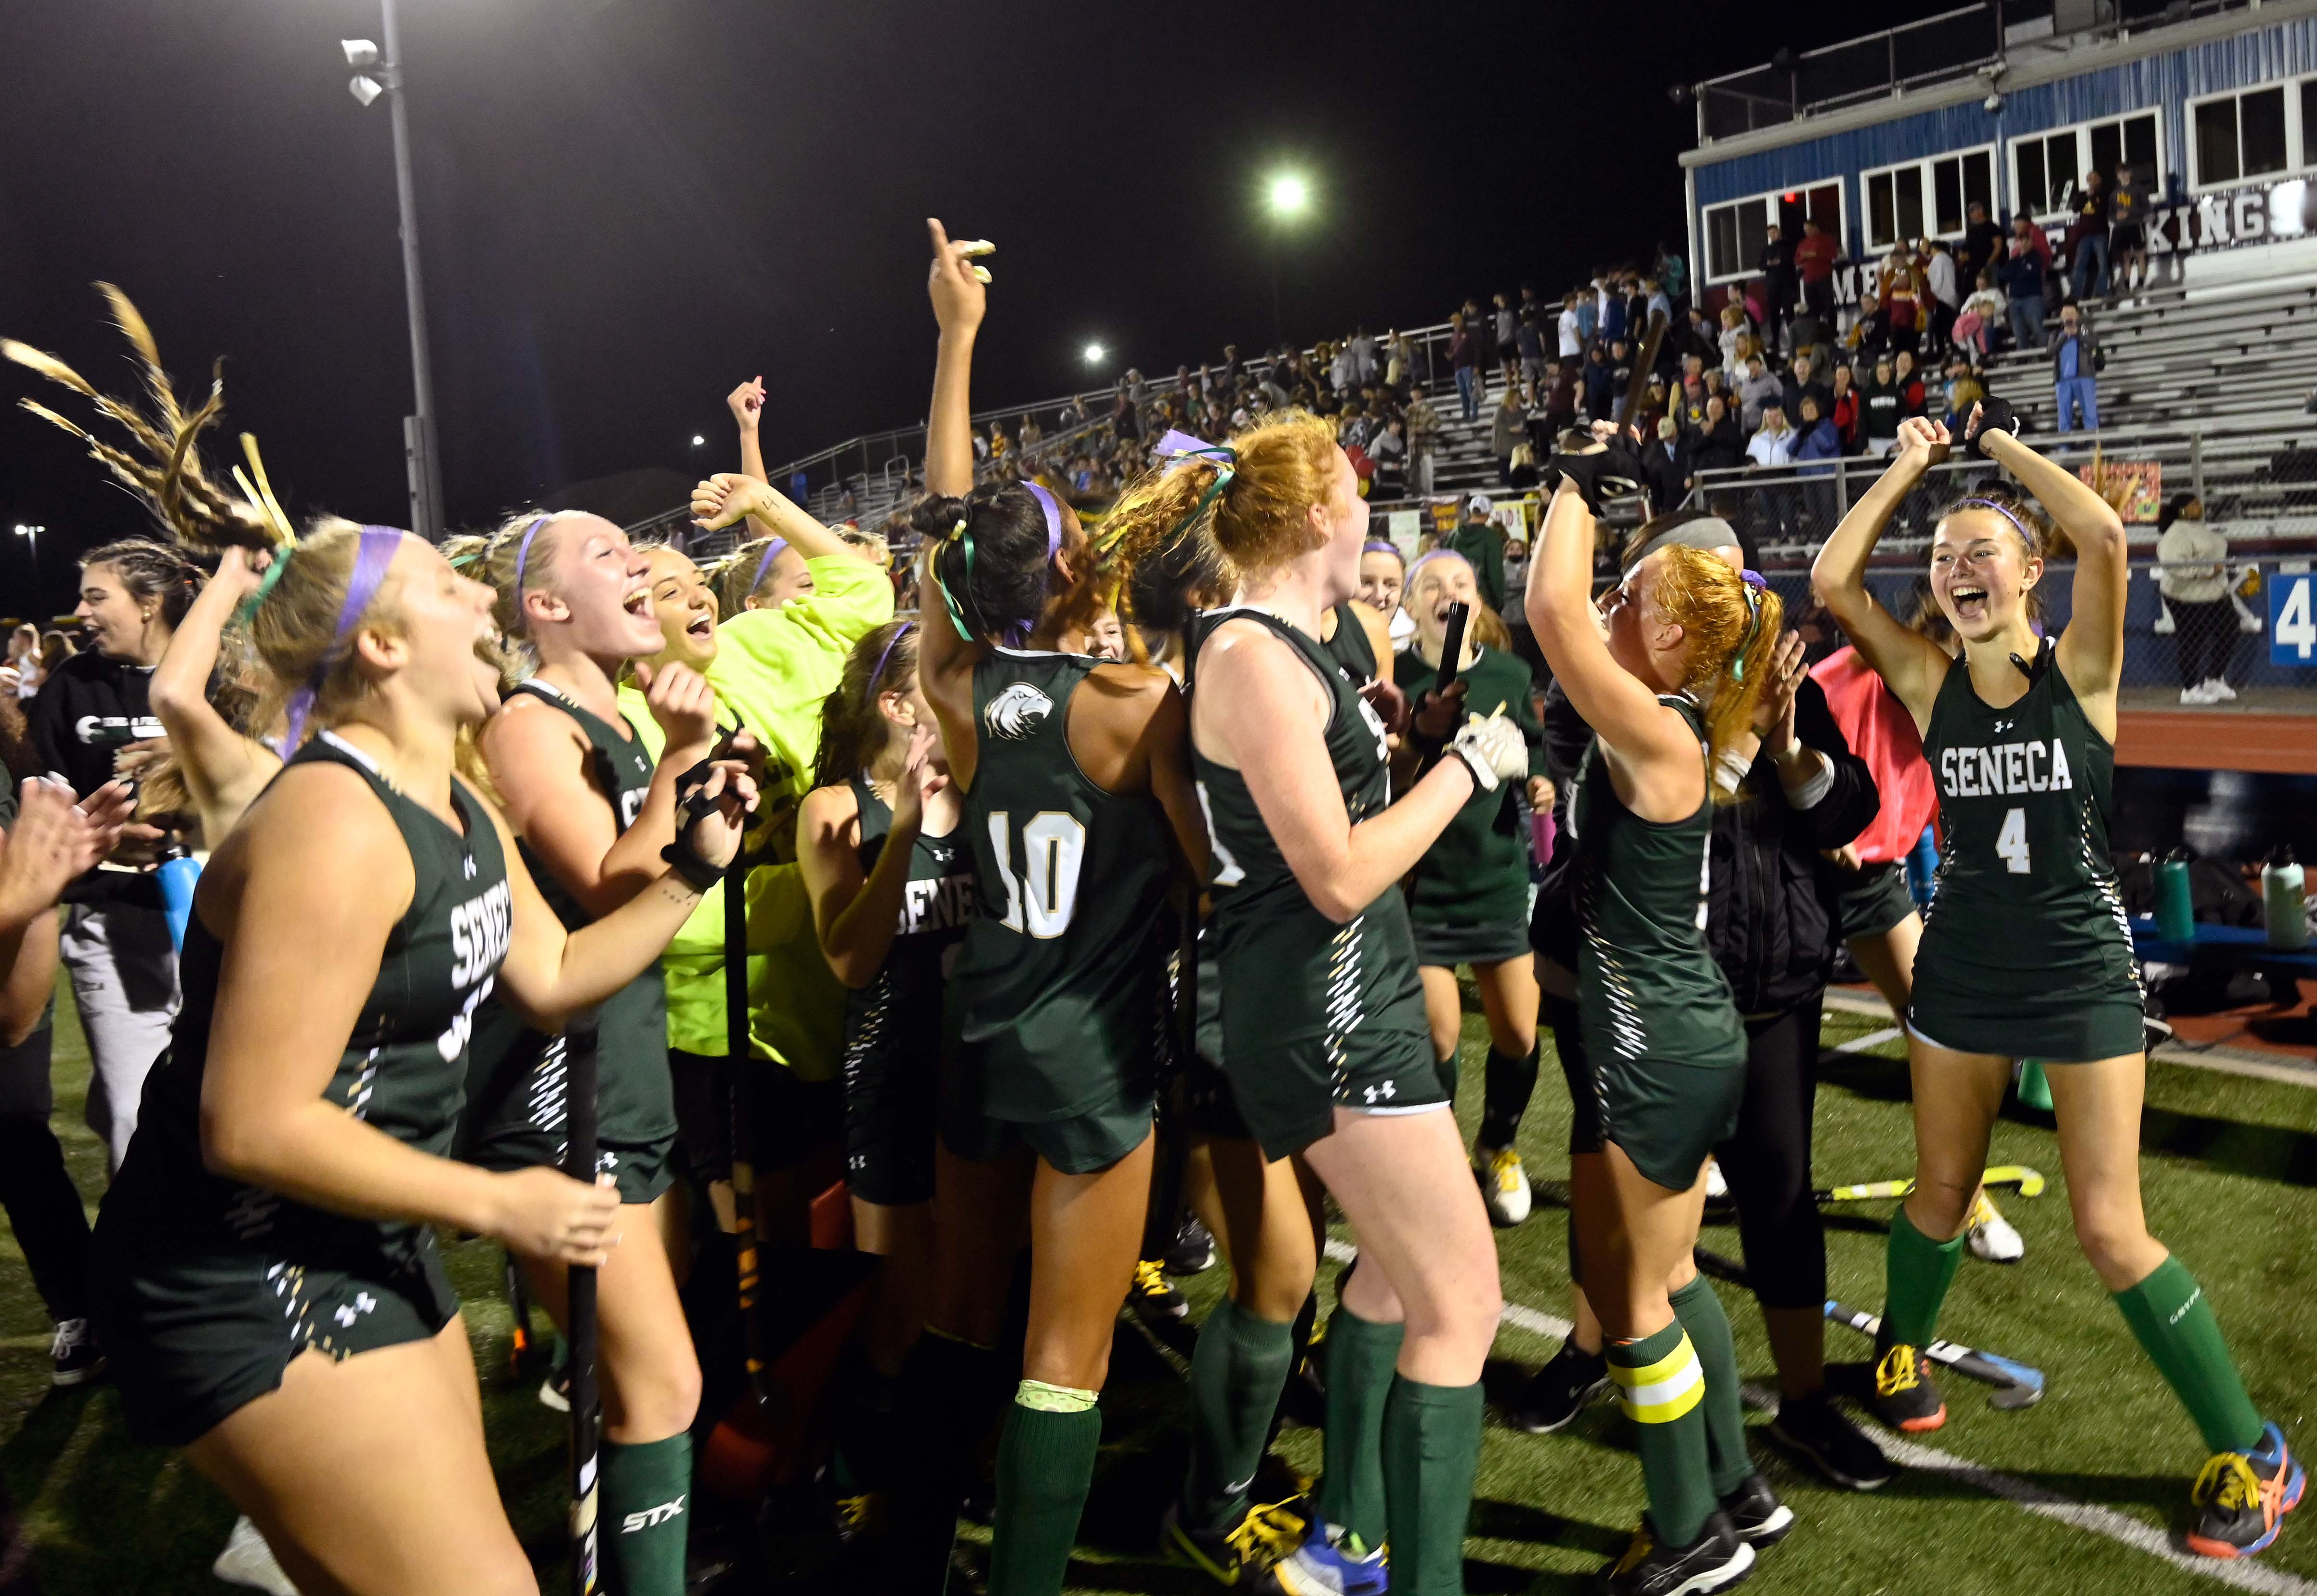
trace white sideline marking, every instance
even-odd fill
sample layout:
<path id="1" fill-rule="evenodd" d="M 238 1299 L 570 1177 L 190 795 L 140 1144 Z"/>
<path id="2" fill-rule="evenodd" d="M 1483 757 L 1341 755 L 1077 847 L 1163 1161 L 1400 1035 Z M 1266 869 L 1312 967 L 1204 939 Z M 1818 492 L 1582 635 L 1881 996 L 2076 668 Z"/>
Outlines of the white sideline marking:
<path id="1" fill-rule="evenodd" d="M 2251 1559 L 2223 1560 L 2201 1556 L 2176 1548 L 2167 1533 L 2120 1511 L 2077 1501 L 2042 1486 L 1885 1431 L 1874 1437 L 1887 1457 L 1907 1467 L 1955 1479 L 2027 1511 L 2112 1540 L 2160 1559 L 2185 1572 L 2265 1596 L 2317 1596 L 2317 1583 Z M 1567 1336 L 1571 1327 L 1568 1320 L 1507 1301 L 1499 1321 L 1555 1341 Z M 1767 1388 L 1749 1382 L 1742 1393 L 1749 1405 L 1768 1412 L 1776 1406 L 1776 1396 Z M 1358 1255 L 1355 1245 L 1331 1237 L 1325 1245 L 1328 1258 L 1346 1265 Z"/>
<path id="2" fill-rule="evenodd" d="M 1847 1054 L 1859 1053 L 1902 1038 L 1905 1033 L 1900 1027 L 1892 1025 L 1836 1045 L 1834 1051 Z"/>

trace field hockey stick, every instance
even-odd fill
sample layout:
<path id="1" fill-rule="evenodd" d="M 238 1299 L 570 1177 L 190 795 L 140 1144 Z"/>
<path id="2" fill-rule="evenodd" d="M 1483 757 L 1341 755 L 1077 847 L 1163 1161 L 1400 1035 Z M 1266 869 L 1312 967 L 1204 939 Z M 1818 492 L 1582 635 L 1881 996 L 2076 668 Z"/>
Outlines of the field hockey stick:
<path id="1" fill-rule="evenodd" d="M 1146 1221 L 1144 1257 L 1157 1257 L 1173 1239 L 1179 1222 L 1190 1139 L 1183 1100 L 1187 1091 L 1187 1072 L 1196 1049 L 1201 884 L 1185 880 L 1184 904 L 1178 918 L 1178 946 L 1171 1032 L 1171 1053 L 1154 1098 L 1155 1168 Z M 1182 690 L 1186 698 L 1194 682 L 1195 650 L 1188 645 L 1203 617 L 1194 609 L 1185 621 Z"/>
<path id="2" fill-rule="evenodd" d="M 1912 1177 L 1821 1189 L 1813 1193 L 1814 1199 L 1820 1202 L 1842 1202 L 1903 1199 L 1911 1195 L 1916 1184 Z M 2027 1165 L 1988 1166 L 1982 1176 L 1982 1186 L 2016 1186 L 2022 1197 L 2033 1199 L 2044 1194 L 2047 1178 L 2040 1172 Z"/>
<path id="3" fill-rule="evenodd" d="M 570 1505 L 570 1589 L 574 1596 L 594 1596 L 599 1588 L 598 1474 L 601 1416 L 596 1374 L 598 1331 L 596 1268 L 575 1264 L 568 1269 L 567 1303 L 571 1443 Z M 591 1008 L 575 1016 L 567 1026 L 564 1039 L 567 1101 L 565 1173 L 592 1185 L 596 1178 L 597 1147 L 598 1016 Z"/>
<path id="4" fill-rule="evenodd" d="M 1997 1388 L 1988 1400 L 1990 1406 L 2001 1409 L 2019 1409 L 2037 1403 L 2044 1394 L 2045 1378 L 2041 1370 L 2008 1359 L 1940 1339 L 1920 1349 L 1925 1357 Z M 1881 1318 L 1829 1299 L 1825 1306 L 1825 1316 L 1872 1338 L 1879 1334 Z"/>
<path id="5" fill-rule="evenodd" d="M 766 1403 L 767 1343 L 758 1303 L 761 1288 L 755 1187 L 755 1097 L 748 1012 L 746 883 L 747 869 L 746 847 L 741 848 L 728 866 L 724 878 L 723 927 L 728 1082 L 730 1117 L 731 1178 L 735 1212 L 734 1238 L 738 1306 L 742 1322 L 745 1363 L 749 1389 L 759 1407 Z"/>

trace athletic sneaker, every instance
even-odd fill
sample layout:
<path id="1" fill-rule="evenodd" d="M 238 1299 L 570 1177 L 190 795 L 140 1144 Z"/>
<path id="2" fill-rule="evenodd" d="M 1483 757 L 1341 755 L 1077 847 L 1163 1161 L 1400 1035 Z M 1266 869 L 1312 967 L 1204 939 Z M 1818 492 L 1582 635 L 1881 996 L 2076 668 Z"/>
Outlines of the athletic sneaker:
<path id="1" fill-rule="evenodd" d="M 1837 1409 L 1824 1393 L 1806 1397 L 1783 1399 L 1769 1429 L 1773 1438 L 1810 1462 L 1822 1476 L 1838 1485 L 1855 1491 L 1873 1491 L 1890 1482 L 1894 1471 L 1879 1448 Z"/>
<path id="2" fill-rule="evenodd" d="M 1158 1260 L 1148 1259 L 1138 1262 L 1127 1299 L 1137 1314 L 1146 1318 L 1181 1320 L 1187 1315 L 1187 1300 L 1167 1278 L 1163 1264 Z"/>
<path id="3" fill-rule="evenodd" d="M 1757 1549 L 1775 1545 L 1787 1536 L 1796 1520 L 1793 1511 L 1783 1503 L 1760 1473 L 1751 1475 L 1735 1489 L 1720 1500 L 1721 1511 L 1740 1539 Z"/>
<path id="4" fill-rule="evenodd" d="M 1978 1193 L 1968 1217 L 1967 1244 L 1972 1253 L 1983 1261 L 1999 1263 L 2017 1263 L 2024 1254 L 2024 1242 L 2017 1230 L 1996 1206 L 1983 1187 Z"/>
<path id="5" fill-rule="evenodd" d="M 1180 1502 L 1170 1505 L 1161 1521 L 1161 1546 L 1167 1554 L 1200 1570 L 1221 1585 L 1267 1594 L 1281 1591 L 1272 1573 L 1273 1566 L 1299 1548 L 1308 1531 L 1308 1523 L 1298 1502 L 1252 1504 L 1235 1525 L 1225 1530 L 1203 1530 L 1186 1526 L 1182 1520 Z"/>
<path id="6" fill-rule="evenodd" d="M 2214 1557 L 2245 1557 L 2264 1550 L 2277 1538 L 2284 1517 L 2299 1504 L 2306 1481 L 2303 1467 L 2289 1452 L 2278 1425 L 2266 1423 L 2259 1445 L 2249 1452 L 2226 1451 L 2213 1456 L 2202 1469 L 2192 1492 L 2192 1502 L 2201 1510 L 2197 1526 L 2185 1539 L 2190 1551 Z"/>
<path id="7" fill-rule="evenodd" d="M 1886 1345 L 1874 1369 L 1875 1393 L 1874 1403 L 1878 1416 L 1890 1427 L 1909 1433 L 1934 1431 L 1945 1423 L 1946 1408 L 1932 1379 L 1920 1349 L 1909 1343 L 1894 1342 Z"/>
<path id="8" fill-rule="evenodd" d="M 51 1348 L 53 1386 L 60 1387 L 77 1386 L 103 1377 L 108 1361 L 85 1316 L 56 1322 Z"/>
<path id="9" fill-rule="evenodd" d="M 237 1519 L 226 1546 L 212 1564 L 212 1576 L 225 1583 L 266 1592 L 271 1596 L 299 1596 L 298 1588 L 278 1564 L 265 1538 L 246 1515 Z"/>
<path id="10" fill-rule="evenodd" d="M 1500 1227 L 1513 1227 L 1524 1223 L 1533 1210 L 1532 1190 L 1517 1150 L 1511 1147 L 1494 1148 L 1475 1146 L 1472 1164 L 1492 1223 Z"/>
<path id="11" fill-rule="evenodd" d="M 1570 1339 L 1525 1386 L 1507 1407 L 1507 1423 L 1531 1433 L 1555 1433 L 1567 1426 L 1589 1402 L 1607 1390 L 1609 1383 L 1604 1354 L 1585 1352 Z"/>
<path id="12" fill-rule="evenodd" d="M 1302 1544 L 1270 1571 L 1286 1596 L 1387 1596 L 1390 1581 L 1384 1548 L 1368 1550 L 1355 1534 L 1314 1517 Z"/>
<path id="13" fill-rule="evenodd" d="M 832 1504 L 831 1521 L 838 1542 L 849 1550 L 859 1550 L 881 1538 L 890 1526 L 890 1502 L 883 1492 L 865 1491 L 854 1494 L 836 1497 Z"/>
<path id="14" fill-rule="evenodd" d="M 2185 706 L 2205 706 L 2218 701 L 2211 692 L 2207 684 L 2195 685 L 2180 689 L 2178 701 Z"/>
<path id="15" fill-rule="evenodd" d="M 2214 702 L 2236 700 L 2238 695 L 2232 686 L 2223 678 L 2209 678 L 2202 684 L 2207 695 L 2207 701 Z"/>
<path id="16" fill-rule="evenodd" d="M 1676 1547 L 1659 1544 L 1646 1516 L 1635 1530 L 1631 1545 L 1607 1577 L 1606 1588 L 1611 1596 L 1705 1596 L 1732 1588 L 1750 1575 L 1755 1559 L 1754 1548 L 1740 1538 L 1726 1515 L 1719 1511 L 1709 1516 L 1698 1538 L 1687 1546 Z"/>
<path id="17" fill-rule="evenodd" d="M 1160 1259 L 1167 1272 L 1175 1277 L 1186 1277 L 1203 1272 L 1215 1262 L 1216 1252 L 1213 1237 L 1205 1226 L 1194 1216 L 1186 1214 L 1174 1239 Z"/>

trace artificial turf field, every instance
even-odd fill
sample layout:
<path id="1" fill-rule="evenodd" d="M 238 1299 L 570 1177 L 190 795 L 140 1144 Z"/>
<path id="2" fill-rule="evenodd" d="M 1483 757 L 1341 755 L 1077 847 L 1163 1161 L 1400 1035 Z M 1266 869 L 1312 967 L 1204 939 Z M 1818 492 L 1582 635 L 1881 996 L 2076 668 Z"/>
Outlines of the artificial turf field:
<path id="1" fill-rule="evenodd" d="M 1942 1379 L 1952 1415 L 1918 1466 L 1873 1496 L 1834 1491 L 1787 1462 L 1758 1429 L 1756 1458 L 1801 1518 L 1794 1535 L 1763 1558 L 1750 1588 L 1766 1592 L 1950 1596 L 2238 1589 L 2317 1596 L 2317 1501 L 2260 1559 L 2234 1565 L 2166 1559 L 2202 1447 L 2072 1244 L 2056 1142 L 2047 1117 L 2015 1109 L 1998 1128 L 1990 1162 L 2030 1164 L 2052 1178 L 2044 1198 L 2004 1203 L 2026 1241 L 2027 1259 L 2007 1269 L 1966 1259 L 1941 1324 L 1946 1335 L 2043 1368 L 2051 1385 L 2041 1404 L 2012 1413 L 1988 1409 L 1982 1387 L 1951 1373 Z M 2195 1271 L 2215 1303 L 2258 1405 L 2317 1449 L 2317 1320 L 2301 1307 L 2317 1295 L 2317 1091 L 2159 1063 L 2151 1067 L 2143 1176 L 2151 1226 Z M 0 1241 L 0 1470 L 49 1596 L 226 1592 L 206 1571 L 232 1523 L 231 1507 L 180 1458 L 130 1444 L 110 1386 L 55 1392 L 49 1385 L 48 1324 L 11 1235 Z M 1466 1585 L 1474 1593 L 1587 1590 L 1623 1547 L 1642 1505 L 1640 1477 L 1613 1406 L 1597 1404 L 1561 1436 L 1532 1437 L 1492 1425 L 1485 1441 L 1467 1547 Z M 1105 1404 L 1105 1440 L 1071 1589 L 1189 1593 L 1215 1587 L 1150 1554 L 1158 1512 L 1180 1480 L 1186 1410 L 1176 1351 L 1123 1322 Z M 562 1421 L 500 1379 L 510 1327 L 493 1249 L 448 1249 L 477 1344 L 494 1459 L 513 1519 L 550 1592 L 562 1590 Z M 1507 1394 L 1554 1350 L 1538 1315 L 1566 1315 L 1562 1176 L 1567 1099 L 1549 1059 L 1523 1144 L 1540 1203 L 1526 1226 L 1498 1233 L 1508 1314 L 1487 1377 L 1492 1395 Z M 1817 1169 L 1822 1185 L 1904 1174 L 1911 1164 L 1903 1060 L 1894 1042 L 1826 1057 L 1817 1119 Z M 1829 1208 L 1831 1289 L 1856 1306 L 1880 1307 L 1886 1202 Z M 68 999 L 58 1003 L 57 1126 L 84 1191 L 94 1200 L 103 1183 L 102 1151 L 79 1123 L 87 1061 Z M 864 1594 L 811 1538 L 776 1530 L 767 1554 L 791 1588 Z M 1758 1318 L 1740 1289 L 1722 1286 L 1749 1380 L 1771 1371 Z M 1462 1109 L 1468 1134 L 1477 1112 L 1485 1032 L 1467 1016 Z M 1279 1449 L 1297 1467 L 1317 1469 L 1320 1436 L 1291 1424 Z M 1829 1012 L 1824 1039 L 1829 1048 L 1882 1029 L 1882 1021 Z M 1223 1286 L 1220 1266 L 1185 1284 L 1196 1321 Z M 1829 1359 L 1864 1356 L 1864 1338 L 1829 1326 Z M 1709 1226 L 1704 1245 L 1735 1254 L 1735 1230 Z"/>

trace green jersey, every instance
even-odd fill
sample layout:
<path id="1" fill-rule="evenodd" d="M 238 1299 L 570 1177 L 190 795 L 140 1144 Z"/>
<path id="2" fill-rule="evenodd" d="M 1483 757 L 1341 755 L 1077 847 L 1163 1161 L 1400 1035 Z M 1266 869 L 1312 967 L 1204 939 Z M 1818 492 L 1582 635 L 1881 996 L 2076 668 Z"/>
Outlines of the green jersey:
<path id="1" fill-rule="evenodd" d="M 357 1015 L 323 1100 L 406 1144 L 434 1155 L 448 1155 L 464 1092 L 470 1033 L 511 941 L 513 899 L 497 834 L 486 807 L 455 781 L 452 796 L 464 829 L 460 833 L 390 786 L 368 755 L 326 730 L 300 749 L 290 763 L 336 762 L 362 775 L 408 848 L 414 880 L 410 905 L 389 933 L 371 989 Z M 340 1271 L 390 1284 L 439 1273 L 431 1226 L 366 1219 L 334 1212 L 209 1172 L 202 1161 L 200 1124 L 203 1076 L 225 950 L 197 913 L 188 921 L 181 971 L 183 1001 L 167 1048 L 148 1078 L 138 1130 L 121 1174 L 104 1200 L 103 1226 L 140 1256 L 241 1253 L 269 1261 L 269 1279 L 288 1279 L 300 1271 Z M 292 1324 L 293 1341 L 308 1327 Z"/>
<path id="2" fill-rule="evenodd" d="M 1356 687 L 1377 678 L 1380 665 L 1358 612 L 1348 600 L 1332 606 L 1336 623 L 1334 632 L 1322 646 L 1324 652 L 1351 674 Z"/>
<path id="3" fill-rule="evenodd" d="M 2107 826 L 2115 759 L 2111 744 L 2092 727 L 2046 641 L 2029 673 L 2028 691 L 2008 707 L 1991 709 L 1974 691 L 1966 662 L 1955 660 L 1941 684 L 1922 744 L 1938 791 L 1942 853 L 1934 903 L 1927 913 L 1915 991 L 1927 1037 L 1943 1046 L 2069 1059 L 2089 1057 L 2083 1041 L 2037 1037 L 2043 1021 L 2110 998 L 2128 1011 L 2109 1051 L 2121 1054 L 2136 1047 L 2140 995 L 2129 924 L 2108 854 Z M 1971 1023 L 1957 1009 L 2010 1017 L 1999 1036 Z"/>
<path id="4" fill-rule="evenodd" d="M 985 1082 L 981 1111 L 997 1119 L 1034 1123 L 1067 1119 L 1127 1092 L 1149 1090 L 1166 1020 L 1167 960 L 1176 930 L 1164 901 L 1172 869 L 1168 822 L 1151 792 L 1110 793 L 1082 771 L 1068 744 L 1068 709 L 1072 693 L 1101 662 L 1092 657 L 997 647 L 974 666 L 972 690 L 980 757 L 966 806 L 964 834 L 973 856 L 979 901 L 953 976 L 964 1043 L 978 1052 Z"/>
<path id="5" fill-rule="evenodd" d="M 1579 1008 L 1584 1044 L 1597 1070 L 1613 1061 L 1743 1068 L 1748 1045 L 1727 979 L 1708 949 L 1704 936 L 1713 808 L 1710 790 L 1691 816 L 1675 822 L 1651 822 L 1634 815 L 1615 794 L 1605 749 L 1596 738 L 1579 762 L 1563 846 L 1577 848 L 1575 896 L 1579 933 Z M 1687 697 L 1660 694 L 1659 701 L 1677 709 L 1698 737 L 1702 764 L 1707 762 L 1703 715 Z"/>
<path id="6" fill-rule="evenodd" d="M 1198 789 L 1212 835 L 1213 916 L 1210 927 L 1221 974 L 1224 1057 L 1235 1060 L 1318 1039 L 1336 1056 L 1355 1030 L 1428 1032 L 1407 905 L 1398 888 L 1390 888 L 1347 923 L 1337 924 L 1315 908 L 1275 842 L 1241 773 L 1195 753 Z M 1331 699 L 1324 741 L 1352 825 L 1382 813 L 1390 798 L 1386 728 L 1331 653 L 1301 630 L 1260 610 L 1232 607 L 1203 616 L 1202 634 L 1235 617 L 1263 625 L 1285 641 L 1320 679 Z"/>
<path id="7" fill-rule="evenodd" d="M 1420 923 L 1436 925 L 1526 922 L 1529 853 L 1520 800 L 1513 783 L 1502 783 L 1494 793 L 1476 789 L 1416 867 L 1409 896 L 1411 918 Z M 1461 675 L 1467 687 L 1466 705 L 1472 712 L 1486 715 L 1501 703 L 1528 740 L 1530 774 L 1543 775 L 1543 730 L 1533 708 L 1531 672 L 1523 663 L 1506 653 L 1482 648 Z M 1438 683 L 1441 671 L 1411 648 L 1394 657 L 1394 680 L 1413 707 Z"/>
<path id="8" fill-rule="evenodd" d="M 868 1070 L 879 1070 L 904 1052 L 929 1060 L 939 1056 L 944 980 L 973 912 L 974 881 L 962 832 L 940 837 L 919 834 L 913 843 L 902 907 L 886 962 L 868 986 L 848 992 L 845 1061 L 848 1080 Z M 858 805 L 860 836 L 858 858 L 864 875 L 874 870 L 890 837 L 892 812 L 865 777 L 856 776 L 849 783 Z"/>
<path id="9" fill-rule="evenodd" d="M 493 1002 L 478 1014 L 467 1084 L 468 1108 L 461 1126 L 462 1155 L 488 1168 L 509 1168 L 560 1161 L 566 1112 L 562 1040 L 531 1030 L 502 1003 Z M 599 1005 L 599 1138 L 609 1148 L 665 1148 L 675 1133 L 673 1091 L 667 1062 L 664 984 L 655 964 Z M 653 780 L 655 762 L 624 714 L 615 727 L 549 684 L 533 679 L 518 684 L 508 696 L 531 696 L 568 716 L 587 739 L 590 779 L 623 834 L 641 811 Z M 594 918 L 520 837 L 517 846 L 541 895 L 568 931 L 581 929 Z"/>

